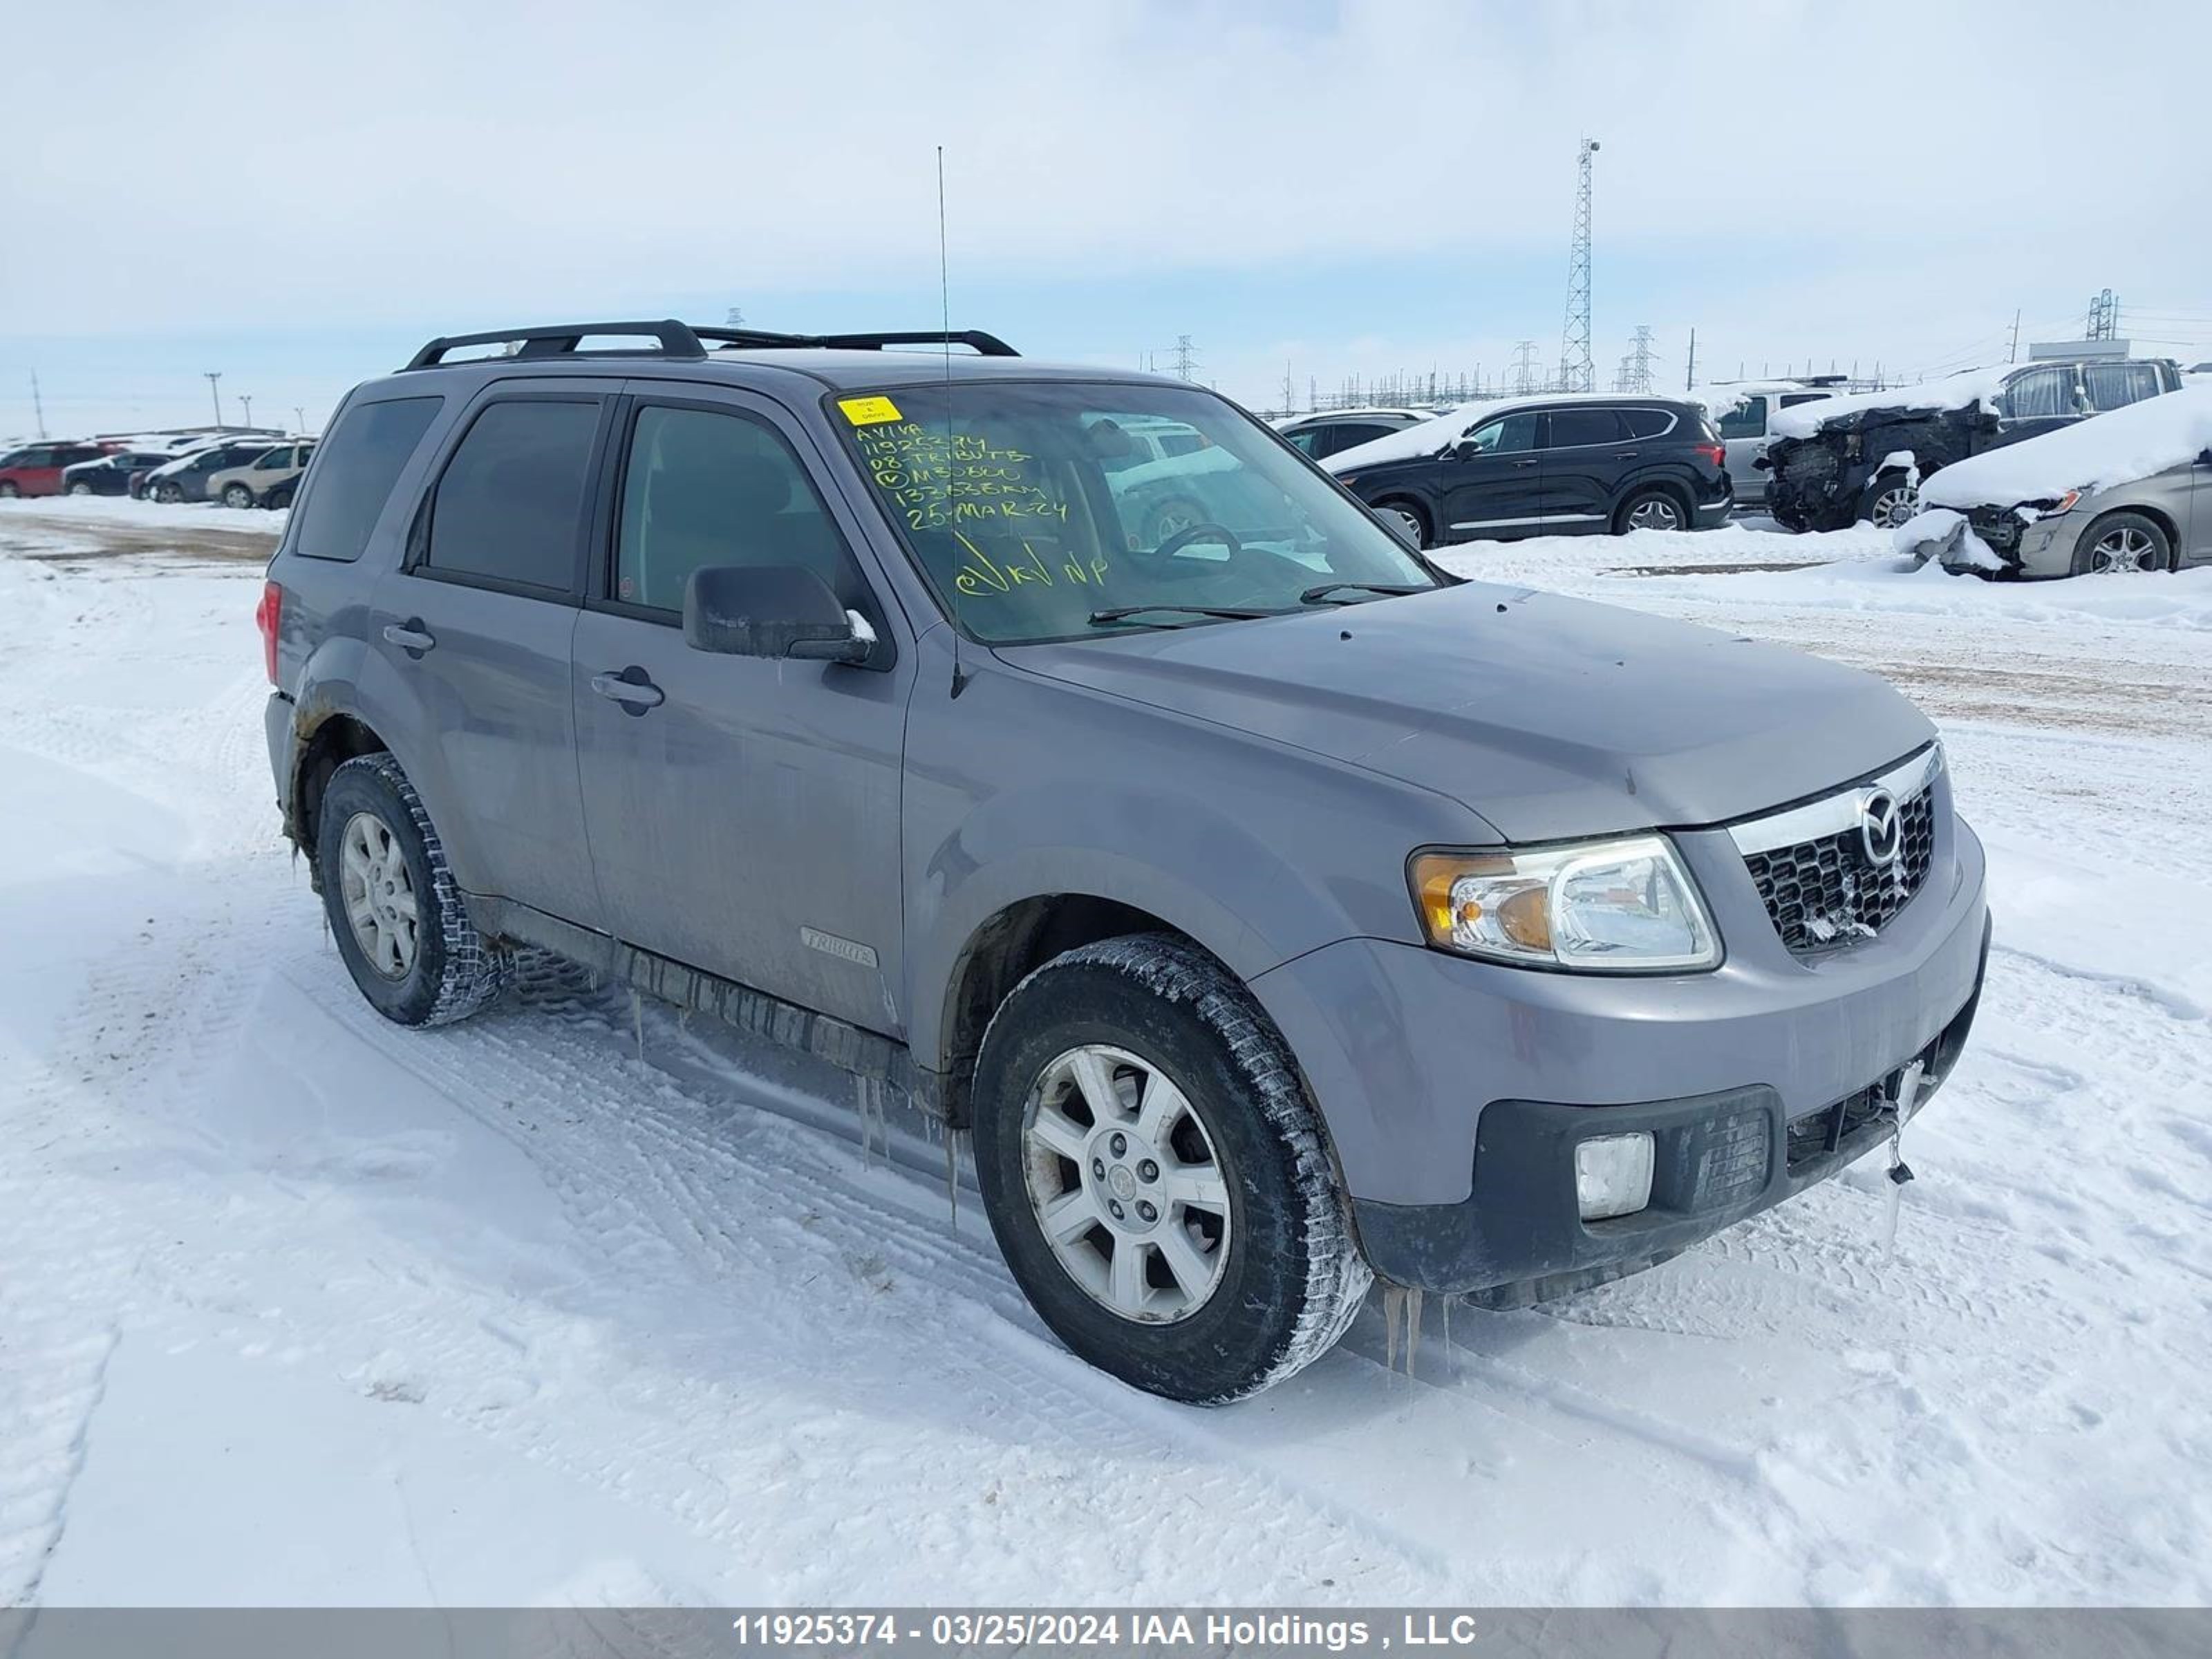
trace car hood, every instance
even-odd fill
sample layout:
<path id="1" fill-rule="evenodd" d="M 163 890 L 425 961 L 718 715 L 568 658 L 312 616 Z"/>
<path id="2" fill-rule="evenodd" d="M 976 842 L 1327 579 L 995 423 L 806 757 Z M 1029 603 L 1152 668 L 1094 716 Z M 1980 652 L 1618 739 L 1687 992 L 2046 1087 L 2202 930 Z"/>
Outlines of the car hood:
<path id="1" fill-rule="evenodd" d="M 1525 842 L 1652 828 L 1721 823 L 1818 793 L 1898 759 L 1935 735 L 1928 719 L 1882 679 L 1814 657 L 1648 615 L 1528 590 L 1474 582 L 1431 593 L 1282 617 L 1160 630 L 1130 636 L 1000 649 L 1004 660 L 1042 675 L 1245 731 L 1441 793 L 1477 813 L 1508 841 Z"/>

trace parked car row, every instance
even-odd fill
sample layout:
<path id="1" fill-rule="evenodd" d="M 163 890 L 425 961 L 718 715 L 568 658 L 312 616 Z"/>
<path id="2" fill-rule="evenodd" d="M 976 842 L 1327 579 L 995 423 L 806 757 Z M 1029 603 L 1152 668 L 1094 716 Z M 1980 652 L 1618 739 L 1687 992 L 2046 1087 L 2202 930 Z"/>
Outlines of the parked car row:
<path id="1" fill-rule="evenodd" d="M 1777 436 L 1759 463 L 1768 473 L 1767 498 L 1775 520 L 1792 531 L 1841 529 L 1863 520 L 1887 529 L 1901 526 L 1918 513 L 1920 484 L 1948 465 L 2176 390 L 2183 384 L 2178 365 L 2164 358 L 2046 361 L 1970 372 L 1925 385 L 1834 398 L 1817 406 L 1784 411 L 1776 422 Z"/>
<path id="2" fill-rule="evenodd" d="M 210 439 L 197 436 L 169 441 L 86 440 L 35 443 L 0 455 L 0 499 L 56 495 L 125 495 L 164 502 L 216 501 L 231 507 L 286 507 L 315 447 L 314 439 L 282 439 L 266 432 Z"/>

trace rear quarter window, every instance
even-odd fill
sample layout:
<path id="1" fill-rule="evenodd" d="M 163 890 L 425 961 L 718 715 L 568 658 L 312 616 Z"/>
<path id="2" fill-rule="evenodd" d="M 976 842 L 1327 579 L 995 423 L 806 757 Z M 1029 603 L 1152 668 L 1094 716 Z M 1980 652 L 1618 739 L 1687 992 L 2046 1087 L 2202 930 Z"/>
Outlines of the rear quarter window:
<path id="1" fill-rule="evenodd" d="M 1628 409 L 1619 411 L 1620 418 L 1629 437 L 1641 439 L 1657 437 L 1669 431 L 1675 423 L 1675 417 L 1666 410 L 1656 409 Z M 1763 399 L 1759 399 L 1759 408 L 1754 433 L 1764 432 L 1765 414 Z M 1721 430 L 1726 434 L 1727 428 L 1724 423 Z"/>
<path id="2" fill-rule="evenodd" d="M 580 544 L 582 509 L 601 412 L 600 401 L 525 398 L 491 403 L 477 415 L 447 464 L 432 499 L 425 568 L 435 573 L 548 592 L 568 592 L 574 588 Z"/>
<path id="3" fill-rule="evenodd" d="M 441 408 L 442 398 L 428 397 L 353 404 L 346 410 L 323 447 L 325 452 L 300 513 L 294 550 L 301 556 L 348 562 L 359 560 L 398 478 Z"/>

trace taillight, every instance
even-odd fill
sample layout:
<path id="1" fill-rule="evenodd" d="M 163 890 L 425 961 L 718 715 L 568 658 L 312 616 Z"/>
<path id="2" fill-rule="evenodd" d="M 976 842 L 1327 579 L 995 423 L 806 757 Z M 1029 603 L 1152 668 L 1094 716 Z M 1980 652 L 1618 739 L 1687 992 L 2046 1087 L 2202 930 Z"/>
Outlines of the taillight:
<path id="1" fill-rule="evenodd" d="M 280 629 L 283 590 L 279 583 L 270 580 L 265 582 L 263 594 L 255 611 L 255 622 L 263 639 L 265 668 L 268 679 L 272 685 L 278 685 L 278 637 Z"/>
<path id="2" fill-rule="evenodd" d="M 1717 442 L 1696 444 L 1692 446 L 1694 452 L 1717 467 L 1724 466 L 1726 453 L 1724 444 Z"/>

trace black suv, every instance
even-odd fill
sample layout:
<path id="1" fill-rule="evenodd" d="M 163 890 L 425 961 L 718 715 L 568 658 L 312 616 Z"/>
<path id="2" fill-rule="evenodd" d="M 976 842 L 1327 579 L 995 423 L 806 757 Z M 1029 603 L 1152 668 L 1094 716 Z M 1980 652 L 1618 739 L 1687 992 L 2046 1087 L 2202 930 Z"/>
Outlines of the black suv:
<path id="1" fill-rule="evenodd" d="M 1323 465 L 1372 507 L 1402 520 L 1423 547 L 1474 539 L 1712 527 L 1725 520 L 1734 502 L 1723 442 L 1702 405 L 1646 397 L 1528 398 L 1462 410 L 1332 457 Z"/>

